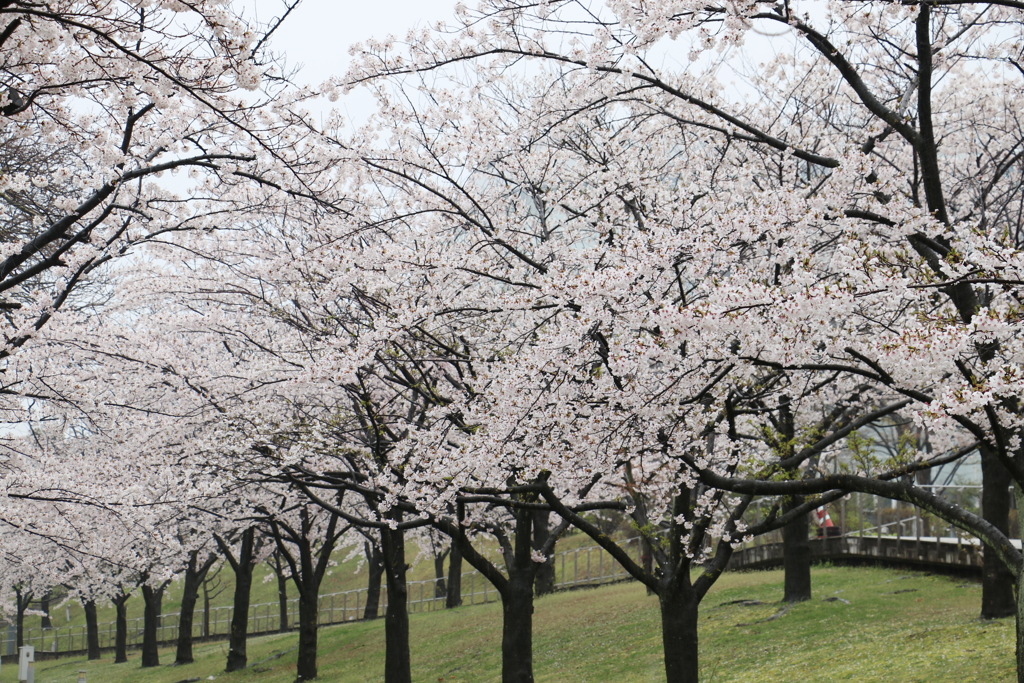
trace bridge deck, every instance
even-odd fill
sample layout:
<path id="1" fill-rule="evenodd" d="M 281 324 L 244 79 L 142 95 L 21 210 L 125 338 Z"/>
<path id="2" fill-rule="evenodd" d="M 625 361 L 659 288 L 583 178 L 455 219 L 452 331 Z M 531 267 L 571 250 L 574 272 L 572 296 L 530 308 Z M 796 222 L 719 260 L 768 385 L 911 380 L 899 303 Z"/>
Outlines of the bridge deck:
<path id="1" fill-rule="evenodd" d="M 811 539 L 810 545 L 812 560 L 821 561 L 856 562 L 872 562 L 914 565 L 959 572 L 966 571 L 973 573 L 981 570 L 982 562 L 982 548 L 980 542 L 975 539 L 927 536 L 916 537 L 847 535 L 836 537 Z M 728 565 L 728 569 L 765 568 L 780 566 L 783 561 L 783 544 L 778 542 L 754 545 L 736 549 Z M 1018 539 L 1015 544 L 1022 547 Z"/>

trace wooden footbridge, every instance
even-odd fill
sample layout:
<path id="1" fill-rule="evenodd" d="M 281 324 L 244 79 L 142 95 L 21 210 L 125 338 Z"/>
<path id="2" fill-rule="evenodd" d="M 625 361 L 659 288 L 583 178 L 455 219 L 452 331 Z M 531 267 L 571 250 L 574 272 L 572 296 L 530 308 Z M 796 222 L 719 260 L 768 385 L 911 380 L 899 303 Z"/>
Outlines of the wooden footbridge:
<path id="1" fill-rule="evenodd" d="M 810 539 L 811 561 L 849 564 L 881 564 L 960 574 L 980 574 L 983 560 L 983 546 L 978 540 L 912 505 L 856 493 L 829 506 L 828 512 L 837 525 L 829 529 L 821 529 L 819 537 Z M 783 565 L 783 546 L 780 532 L 755 538 L 736 549 L 728 565 L 728 569 L 756 569 L 778 567 Z M 980 486 L 944 486 L 938 492 L 964 508 L 977 510 L 980 503 Z M 1011 510 L 1011 535 L 1019 537 L 1016 510 Z M 1014 540 L 1017 547 L 1021 547 L 1021 540 Z M 757 521 L 757 510 L 752 521 Z"/>
<path id="2" fill-rule="evenodd" d="M 875 536 L 844 535 L 812 539 L 810 545 L 812 561 L 848 564 L 870 564 L 895 565 L 961 574 L 980 574 L 982 563 L 982 547 L 976 539 L 958 537 L 913 536 Z M 779 542 L 752 544 L 734 551 L 728 569 L 762 569 L 783 566 L 783 544 Z"/>

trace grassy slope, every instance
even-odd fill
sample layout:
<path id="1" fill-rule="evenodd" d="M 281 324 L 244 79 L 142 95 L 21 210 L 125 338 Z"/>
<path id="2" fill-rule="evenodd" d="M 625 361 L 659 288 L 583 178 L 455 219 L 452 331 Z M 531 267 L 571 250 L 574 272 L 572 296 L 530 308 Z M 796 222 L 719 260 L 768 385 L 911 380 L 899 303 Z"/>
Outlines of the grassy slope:
<path id="1" fill-rule="evenodd" d="M 795 606 L 777 620 L 758 622 L 779 612 L 781 605 L 740 606 L 721 603 L 743 599 L 769 603 L 781 596 L 781 571 L 725 574 L 707 598 L 701 617 L 702 678 L 709 683 L 745 682 L 838 681 L 919 683 L 1012 681 L 1013 620 L 977 622 L 980 587 L 948 578 L 877 569 L 822 568 L 814 570 L 815 600 Z M 535 616 L 535 666 L 538 683 L 663 682 L 657 603 L 633 583 L 565 593 L 539 599 Z M 500 606 L 486 605 L 411 617 L 413 676 L 416 682 L 472 683 L 499 680 Z M 250 643 L 250 662 L 284 651 L 284 655 L 235 674 L 221 674 L 227 645 L 220 643 L 197 645 L 198 663 L 187 667 L 140 670 L 136 653 L 128 664 L 112 666 L 110 657 L 96 664 L 77 659 L 38 663 L 36 680 L 40 683 L 74 683 L 78 668 L 88 669 L 90 683 L 173 683 L 188 678 L 213 676 L 224 683 L 291 683 L 294 677 L 295 635 L 260 637 Z M 375 683 L 383 679 L 383 622 L 379 621 L 326 628 L 320 631 L 320 680 L 332 683 Z M 1 683 L 15 680 L 15 667 L 3 666 Z M 851 603 L 822 601 L 829 596 L 841 597 Z"/>

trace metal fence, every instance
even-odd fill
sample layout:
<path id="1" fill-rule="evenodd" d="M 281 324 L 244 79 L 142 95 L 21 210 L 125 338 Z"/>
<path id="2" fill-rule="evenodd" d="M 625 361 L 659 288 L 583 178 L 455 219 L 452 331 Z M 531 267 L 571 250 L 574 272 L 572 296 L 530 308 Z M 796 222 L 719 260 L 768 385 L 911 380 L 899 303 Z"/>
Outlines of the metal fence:
<path id="1" fill-rule="evenodd" d="M 559 589 L 614 582 L 630 578 L 625 569 L 602 548 L 593 546 L 556 553 L 554 557 L 555 587 Z M 368 588 L 320 595 L 318 622 L 321 626 L 363 619 Z M 25 628 L 25 644 L 34 646 L 37 651 L 57 653 L 86 650 L 87 646 L 85 625 L 45 629 Z M 437 595 L 437 579 L 408 582 L 408 609 L 411 614 L 444 609 L 446 599 Z M 233 606 L 211 607 L 207 627 L 204 632 L 205 610 L 196 609 L 193 622 L 193 637 L 228 636 L 233 613 Z M 498 592 L 487 579 L 475 570 L 461 574 L 461 595 L 463 605 L 482 604 L 499 600 Z M 249 634 L 271 633 L 280 630 L 280 602 L 250 605 Z M 161 614 L 157 632 L 158 641 L 171 642 L 178 638 L 179 613 Z M 127 643 L 129 647 L 140 645 L 143 637 L 143 617 L 127 619 Z M 114 647 L 116 622 L 99 623 L 100 648 Z M 287 618 L 289 626 L 298 624 L 298 598 L 287 600 Z M 632 538 L 622 543 L 631 556 L 640 561 L 640 538 Z M 10 629 L 5 635 L 1 652 L 14 652 L 15 634 Z M 378 614 L 383 614 L 388 602 L 387 591 L 381 588 Z"/>

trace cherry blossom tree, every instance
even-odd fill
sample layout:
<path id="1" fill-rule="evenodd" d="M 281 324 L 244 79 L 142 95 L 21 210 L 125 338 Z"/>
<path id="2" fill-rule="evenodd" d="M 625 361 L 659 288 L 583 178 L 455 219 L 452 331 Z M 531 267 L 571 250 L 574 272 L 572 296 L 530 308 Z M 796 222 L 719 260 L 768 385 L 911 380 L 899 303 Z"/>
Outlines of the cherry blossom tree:
<path id="1" fill-rule="evenodd" d="M 483 288 L 460 281 L 429 310 L 506 311 L 510 291 L 528 292 L 542 275 L 558 272 L 561 298 L 543 302 L 549 312 L 576 305 L 581 324 L 556 329 L 553 312 L 538 338 L 563 352 L 590 331 L 606 382 L 627 385 L 680 360 L 640 350 L 712 347 L 719 357 L 698 350 L 703 371 L 728 365 L 730 386 L 752 382 L 757 369 L 771 369 L 797 383 L 841 382 L 840 395 L 851 395 L 858 382 L 868 384 L 877 397 L 863 402 L 863 417 L 900 396 L 950 453 L 977 439 L 986 454 L 986 498 L 1005 496 L 1008 482 L 997 473 L 1000 465 L 1016 479 L 1018 409 L 1014 392 L 1018 250 L 1019 140 L 1014 114 L 1020 91 L 1016 49 L 1018 8 L 1005 4 L 827 4 L 821 23 L 787 4 L 722 5 L 613 3 L 596 15 L 572 1 L 533 6 L 496 0 L 465 16 L 460 32 L 411 34 L 403 47 L 389 41 L 367 44 L 362 64 L 346 81 L 374 84 L 388 113 L 444 139 L 417 158 L 409 138 L 388 146 L 402 154 L 366 153 L 370 165 L 403 189 L 386 196 L 395 215 L 415 216 L 414 185 L 447 206 L 450 229 L 420 228 L 444 235 L 436 251 L 416 245 L 432 284 L 453 271 L 453 230 L 477 231 L 479 253 L 504 253 L 503 289 L 469 305 L 465 292 L 479 294 Z M 595 267 L 558 268 L 549 248 L 536 258 L 537 231 L 523 238 L 522 223 L 588 215 L 538 182 L 532 194 L 548 203 L 496 217 L 485 200 L 496 193 L 467 191 L 469 170 L 479 167 L 497 188 L 507 176 L 482 150 L 506 149 L 505 165 L 525 162 L 538 144 L 549 144 L 566 122 L 580 122 L 598 112 L 613 112 L 630 122 L 617 130 L 641 131 L 686 158 L 689 167 L 668 173 L 671 183 L 632 182 L 639 168 L 660 168 L 636 152 L 655 147 L 620 133 L 620 154 L 600 158 L 640 157 L 615 173 L 629 191 L 617 213 L 607 206 L 594 227 L 611 225 L 631 210 L 642 215 L 653 246 L 638 265 L 609 267 L 600 281 Z M 518 147 L 505 146 L 460 112 L 479 105 L 524 59 L 553 65 L 542 115 L 522 104 L 520 93 L 503 97 L 536 117 L 533 128 L 516 130 Z M 780 57 L 745 77 L 757 100 L 724 89 L 714 70 L 729 68 L 713 52 L 772 37 Z M 630 302 L 624 293 L 645 291 L 637 276 L 649 277 L 651 263 L 669 273 L 683 260 L 675 311 L 656 297 L 658 308 Z M 388 90 L 401 81 L 423 84 L 428 70 L 434 108 L 417 118 Z M 533 340 L 516 345 L 515 372 L 538 379 L 553 362 L 550 351 L 540 364 Z M 653 67 L 661 49 L 688 50 L 696 65 L 684 74 Z M 970 522 L 990 545 L 988 578 L 1001 559 L 1018 566 L 1003 539 Z M 638 311 L 632 330 L 648 330 L 647 339 L 608 329 L 608 312 Z M 551 426 L 509 397 L 499 405 L 517 420 L 536 420 L 539 435 Z M 681 454 L 706 435 L 700 426 L 668 445 Z M 593 236 L 591 244 L 619 245 L 622 228 Z M 475 254 L 471 271 L 491 278 L 499 271 Z M 797 482 L 778 489 L 793 494 L 827 485 Z M 758 471 L 773 459 L 746 448 Z M 478 416 L 483 431 L 496 438 L 493 419 Z M 509 335 L 540 328 L 504 323 Z M 605 308 L 600 295 L 612 291 L 621 297 Z M 622 386 L 604 404 L 620 407 Z M 611 263 L 615 250 L 605 247 L 600 264 Z M 877 469 L 868 470 L 888 477 L 900 469 Z M 721 154 L 717 163 L 707 163 L 710 149 Z M 566 286 L 565 273 L 584 273 Z M 640 404 L 628 412 L 649 418 Z M 728 392 L 708 400 L 720 406 Z"/>
<path id="2" fill-rule="evenodd" d="M 4 468 L 5 505 L 6 525 L 47 528 L 57 547 L 73 548 L 83 557 L 103 558 L 116 567 L 139 569 L 133 550 L 100 545 L 102 524 L 90 525 L 79 518 L 74 542 L 50 521 L 53 506 L 81 504 L 87 510 L 105 510 L 119 520 L 105 528 L 130 529 L 129 539 L 147 535 L 149 521 L 124 513 L 145 496 L 132 476 L 139 473 L 122 437 L 130 428 L 124 412 L 89 420 L 89 408 L 103 403 L 101 391 L 91 395 L 56 386 L 47 371 L 63 362 L 41 350 L 35 361 L 18 357 L 47 324 L 92 306 L 93 317 L 69 325 L 94 326 L 97 305 L 111 296 L 113 261 L 146 243 L 171 243 L 183 231 L 218 228 L 230 214 L 276 205 L 271 196 L 310 197 L 320 167 L 295 147 L 298 141 L 288 130 L 283 74 L 266 45 L 276 25 L 260 26 L 237 15 L 224 3 L 62 2 L 45 6 L 17 1 L 0 3 L 0 48 L 3 52 L 2 80 L 3 200 L 0 210 L 4 245 L 0 259 L 0 287 L 4 292 L 4 420 L 22 426 L 38 418 L 26 414 L 25 396 L 54 416 L 77 398 L 78 423 L 65 428 L 91 430 L 121 424 L 106 434 L 105 453 L 87 466 L 58 457 L 44 448 L 10 445 Z M 88 382 L 97 365 L 86 364 L 71 374 Z M 76 343 L 88 345 L 88 331 Z M 39 341 L 52 352 L 53 341 Z M 151 400 L 133 404 L 153 407 Z"/>
<path id="3" fill-rule="evenodd" d="M 574 1 L 533 5 L 495 0 L 466 15 L 459 30 L 368 44 L 353 74 L 296 97 L 285 114 L 318 172 L 310 196 L 277 178 L 256 187 L 261 204 L 232 231 L 176 235 L 174 245 L 152 245 L 122 319 L 103 322 L 123 332 L 84 338 L 53 323 L 47 333 L 85 372 L 75 373 L 106 411 L 103 432 L 118 435 L 118 410 L 146 416 L 152 463 L 171 454 L 211 477 L 295 486 L 338 518 L 380 531 L 389 591 L 387 681 L 409 680 L 408 631 L 404 613 L 404 532 L 431 523 L 452 533 L 463 556 L 509 584 L 531 583 L 536 570 L 527 516 L 551 510 L 588 531 L 583 511 L 601 506 L 627 510 L 649 542 L 657 569 L 620 558 L 660 598 L 669 682 L 697 680 L 695 609 L 744 533 L 740 518 L 752 495 L 788 495 L 764 529 L 800 520 L 810 508 L 850 487 L 912 500 L 978 533 L 1019 579 L 1021 561 L 996 519 L 980 519 L 893 478 L 960 456 L 977 443 L 986 453 L 986 498 L 1006 493 L 997 467 L 1022 482 L 1018 438 L 1019 138 L 1015 112 L 1021 73 L 1015 65 L 1016 8 L 1003 5 L 827 4 L 823 24 L 786 4 L 610 3 L 596 15 Z M 897 410 L 927 427 L 938 455 L 856 463 L 849 474 L 822 477 L 823 465 L 855 430 Z M 343 137 L 334 118 L 323 127 L 297 110 L 304 100 L 361 83 L 374 89 L 380 114 L 355 136 Z M 770 38 L 783 49 L 764 67 L 746 74 L 715 52 Z M 506 538 L 506 575 L 476 556 L 466 536 L 474 524 Z M 685 73 L 655 67 L 663 50 L 685 50 L 694 62 Z M 512 512 L 459 518 L 459 507 L 479 502 Z M 57 378 L 38 352 L 25 378 Z M 695 582 L 688 571 L 714 544 L 709 566 Z M 746 83 L 733 91 L 720 82 L 728 68 Z M 507 681 L 531 680 L 525 666 L 507 670 Z M 514 616 L 508 632 L 529 626 Z"/>

